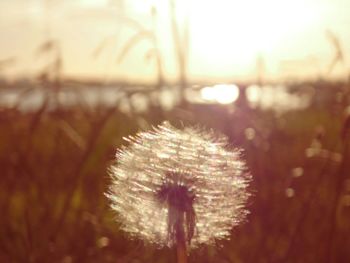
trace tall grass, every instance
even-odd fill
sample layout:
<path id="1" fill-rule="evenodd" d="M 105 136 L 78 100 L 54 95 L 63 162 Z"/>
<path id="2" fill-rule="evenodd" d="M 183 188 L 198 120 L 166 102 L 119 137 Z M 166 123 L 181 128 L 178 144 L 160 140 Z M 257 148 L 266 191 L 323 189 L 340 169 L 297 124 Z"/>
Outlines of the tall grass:
<path id="1" fill-rule="evenodd" d="M 193 251 L 188 262 L 350 262 L 350 202 L 349 115 L 344 114 L 350 105 L 350 83 L 334 83 L 322 81 L 308 84 L 315 88 L 315 100 L 309 108 L 282 114 L 250 108 L 244 100 L 239 106 L 180 104 L 172 110 L 163 110 L 151 95 L 164 82 L 162 58 L 159 49 L 157 37 L 152 30 L 144 29 L 131 19 L 127 21 L 136 28 L 136 33 L 119 52 L 120 62 L 143 37 L 151 41 L 158 69 L 158 82 L 153 89 L 142 92 L 153 102 L 146 113 L 138 113 L 132 110 L 126 113 L 121 111 L 118 104 L 112 107 L 92 107 L 76 106 L 68 109 L 60 106 L 58 98 L 55 107 L 49 108 L 53 95 L 56 99 L 65 82 L 61 75 L 62 57 L 58 43 L 48 37 L 39 48 L 40 54 L 48 57 L 47 61 L 51 61 L 42 73 L 37 84 L 49 91 L 41 108 L 35 112 L 21 112 L 16 108 L 2 108 L 0 112 L 0 164 L 1 172 L 0 195 L 0 262 L 175 262 L 174 252 L 168 249 L 159 250 L 136 240 L 130 240 L 120 231 L 104 195 L 109 183 L 106 169 L 114 158 L 115 149 L 122 145 L 123 137 L 167 120 L 176 123 L 200 124 L 223 132 L 229 137 L 232 144 L 244 147 L 248 166 L 254 176 L 252 190 L 256 194 L 250 205 L 251 213 L 246 223 L 233 231 L 231 240 L 221 242 L 215 247 L 206 247 Z M 175 4 L 170 0 L 172 27 L 179 69 L 179 83 L 183 93 L 187 87 L 187 47 L 182 41 L 176 21 Z M 125 90 L 129 99 L 134 91 Z M 294 174 L 295 167 L 303 172 Z M 302 89 L 304 82 L 294 88 Z M 153 20 L 157 16 L 153 10 Z"/>

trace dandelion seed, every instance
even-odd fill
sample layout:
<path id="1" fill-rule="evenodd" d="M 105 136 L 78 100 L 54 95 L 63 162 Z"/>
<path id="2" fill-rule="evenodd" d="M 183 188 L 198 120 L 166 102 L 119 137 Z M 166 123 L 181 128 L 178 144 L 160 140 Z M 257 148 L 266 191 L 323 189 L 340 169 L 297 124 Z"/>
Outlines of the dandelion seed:
<path id="1" fill-rule="evenodd" d="M 117 153 L 117 162 L 109 168 L 112 180 L 112 184 L 107 195 L 111 201 L 111 207 L 116 211 L 123 230 L 129 233 L 132 237 L 142 239 L 148 242 L 156 244 L 160 247 L 167 246 L 171 247 L 181 239 L 190 247 L 194 248 L 202 244 L 211 244 L 218 240 L 229 238 L 232 228 L 244 220 L 247 214 L 245 207 L 248 196 L 247 187 L 251 177 L 246 171 L 246 166 L 241 157 L 241 150 L 237 149 L 227 150 L 227 137 L 216 135 L 210 132 L 188 127 L 182 130 L 174 128 L 169 123 L 165 123 L 148 132 L 140 132 L 134 137 L 128 137 L 129 146 L 121 148 Z"/>

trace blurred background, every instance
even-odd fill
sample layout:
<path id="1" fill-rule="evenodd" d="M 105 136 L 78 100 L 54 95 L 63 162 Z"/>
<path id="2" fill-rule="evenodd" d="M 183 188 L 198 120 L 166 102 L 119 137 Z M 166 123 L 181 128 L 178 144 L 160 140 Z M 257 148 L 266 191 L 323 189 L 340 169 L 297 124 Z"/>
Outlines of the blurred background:
<path id="1" fill-rule="evenodd" d="M 104 194 L 110 182 L 106 169 L 114 160 L 116 149 L 124 143 L 122 138 L 168 120 L 175 126 L 198 125 L 217 130 L 227 135 L 231 143 L 242 148 L 253 177 L 251 188 L 253 195 L 249 203 L 250 214 L 244 224 L 233 229 L 231 239 L 219 242 L 213 247 L 204 246 L 191 252 L 189 262 L 350 262 L 350 69 L 349 65 L 350 45 L 350 2 L 346 0 L 300 0 L 288 1 L 266 0 L 226 1 L 167 0 L 0 0 L 0 226 L 0 262 L 131 262 L 177 262 L 173 249 L 158 249 L 139 240 L 130 240 L 126 234 L 121 232 Z"/>

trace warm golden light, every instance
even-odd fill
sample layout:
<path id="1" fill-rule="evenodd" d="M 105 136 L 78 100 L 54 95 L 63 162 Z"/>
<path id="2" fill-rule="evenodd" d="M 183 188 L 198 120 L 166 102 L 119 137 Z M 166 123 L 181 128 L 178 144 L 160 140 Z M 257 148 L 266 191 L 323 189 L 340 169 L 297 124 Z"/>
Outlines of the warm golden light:
<path id="1" fill-rule="evenodd" d="M 281 85 L 277 86 L 269 85 L 260 86 L 256 85 L 249 85 L 245 91 L 246 95 L 249 105 L 253 108 L 259 107 L 265 109 L 274 109 L 280 111 L 284 111 L 302 109 L 307 108 L 310 104 L 313 96 L 312 89 L 310 92 L 305 89 L 305 92 L 301 94 L 293 94 L 289 92 L 286 86 Z"/>
<path id="2" fill-rule="evenodd" d="M 228 104 L 232 103 L 237 100 L 237 99 L 239 95 L 239 90 L 237 86 L 233 84 L 220 84 L 210 87 L 204 87 L 201 91 L 201 97 L 205 100 L 209 102 L 217 102 L 221 104 Z"/>
<path id="3" fill-rule="evenodd" d="M 117 162 L 111 166 L 109 170 L 112 182 L 107 195 L 111 202 L 111 206 L 118 214 L 117 218 L 122 229 L 132 237 L 156 244 L 161 247 L 166 246 L 171 247 L 178 244 L 179 240 L 177 236 L 179 229 L 186 229 L 185 234 L 188 248 L 196 248 L 203 244 L 216 244 L 217 240 L 223 240 L 230 237 L 232 228 L 244 220 L 248 212 L 245 207 L 249 196 L 248 187 L 251 177 L 242 158 L 240 149 L 228 150 L 228 139 L 224 136 L 212 133 L 205 130 L 189 127 L 179 130 L 168 123 L 164 123 L 147 132 L 140 132 L 134 137 L 125 138 L 129 146 L 118 150 L 116 156 Z"/>
<path id="4" fill-rule="evenodd" d="M 251 85 L 247 87 L 246 91 L 246 95 L 249 101 L 253 107 L 257 106 L 259 102 L 261 94 L 261 88 L 257 85 Z"/>
<path id="5" fill-rule="evenodd" d="M 260 1 L 256 0 L 236 1 L 219 0 L 215 1 L 185 0 L 174 0 L 176 17 L 181 41 L 186 38 L 183 26 L 188 22 L 188 46 L 186 64 L 188 79 L 194 80 L 215 78 L 215 81 L 252 81 L 258 74 L 262 74 L 265 80 L 275 80 L 293 77 L 304 78 L 313 78 L 326 74 L 334 55 L 334 48 L 325 35 L 326 30 L 338 37 L 345 57 L 349 55 L 350 39 L 347 26 L 350 22 L 349 17 L 344 10 L 348 10 L 349 4 L 346 0 L 332 1 L 303 0 L 285 1 L 272 0 Z M 104 0 L 52 1 L 46 6 L 44 1 L 29 0 L 24 2 L 19 1 L 3 0 L 0 4 L 0 32 L 5 38 L 0 44 L 0 58 L 17 58 L 16 64 L 6 69 L 6 75 L 36 75 L 39 66 L 31 61 L 33 54 L 45 37 L 45 32 L 50 32 L 55 39 L 59 39 L 64 63 L 63 74 L 71 76 L 107 77 L 147 80 L 154 80 L 158 71 L 157 64 L 154 59 L 145 60 L 154 44 L 146 35 L 142 35 L 138 30 L 155 33 L 157 45 L 160 52 L 162 71 L 167 79 L 176 81 L 178 69 L 175 38 L 173 34 L 170 0 L 130 0 L 126 1 Z M 344 63 L 335 65 L 334 76 L 341 76 L 348 72 L 348 59 L 344 59 Z M 115 60 L 128 43 L 133 43 L 122 63 L 116 65 Z M 264 72 L 257 73 L 257 62 L 259 56 L 264 65 Z M 100 56 L 96 60 L 91 59 L 93 51 L 102 46 Z"/>
<path id="6" fill-rule="evenodd" d="M 83 5 L 91 7 L 101 7 L 106 6 L 109 2 L 109 0 L 80 0 L 80 4 Z"/>
<path id="7" fill-rule="evenodd" d="M 273 0 L 259 1 L 255 0 L 241 1 L 224 1 L 193 1 L 191 20 L 193 23 L 194 37 L 200 38 L 202 44 L 201 49 L 206 50 L 213 50 L 217 53 L 225 55 L 232 54 L 232 50 L 235 49 L 241 54 L 245 52 L 262 52 L 271 50 L 282 43 L 281 42 L 291 38 L 295 34 L 308 29 L 316 20 L 320 10 L 309 2 L 299 0 L 293 1 L 281 1 Z"/>

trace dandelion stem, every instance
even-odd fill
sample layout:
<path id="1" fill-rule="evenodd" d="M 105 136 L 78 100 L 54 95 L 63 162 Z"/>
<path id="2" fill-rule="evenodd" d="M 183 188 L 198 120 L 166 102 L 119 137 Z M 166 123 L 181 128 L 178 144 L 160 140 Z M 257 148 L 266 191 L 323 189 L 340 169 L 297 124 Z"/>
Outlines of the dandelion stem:
<path id="1" fill-rule="evenodd" d="M 187 252 L 186 243 L 185 239 L 183 222 L 180 222 L 183 220 L 179 220 L 181 221 L 177 223 L 176 228 L 176 238 L 177 256 L 177 263 L 187 263 Z"/>

